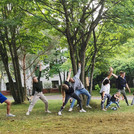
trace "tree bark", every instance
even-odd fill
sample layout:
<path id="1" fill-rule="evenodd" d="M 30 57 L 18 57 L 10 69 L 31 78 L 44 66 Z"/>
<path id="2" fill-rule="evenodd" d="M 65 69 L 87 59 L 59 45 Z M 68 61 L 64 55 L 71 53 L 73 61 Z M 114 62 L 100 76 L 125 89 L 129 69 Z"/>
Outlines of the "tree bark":
<path id="1" fill-rule="evenodd" d="M 24 54 L 23 59 L 23 75 L 24 87 L 24 99 L 26 99 L 26 89 L 27 91 L 26 86 L 26 54 Z"/>
<path id="2" fill-rule="evenodd" d="M 7 27 L 4 27 L 4 32 L 5 32 L 3 36 L 2 32 L 0 32 L 1 36 L 0 39 L 2 42 L 2 44 L 0 44 L 1 51 L 0 52 L 4 66 L 8 77 L 10 90 L 16 103 L 22 103 L 24 100 L 24 91 L 22 87 L 20 72 L 18 58 L 17 50 L 16 45 L 15 38 L 15 34 L 16 32 L 14 27 L 14 29 L 10 29 L 11 31 L 9 32 L 7 29 Z M 8 44 L 10 55 L 11 53 L 11 57 L 14 71 L 15 80 L 15 84 L 13 81 L 9 70 L 8 59 L 7 50 L 8 52 L 7 48 L 7 44 Z M 11 39 L 10 40 L 12 41 L 9 41 L 8 33 L 9 34 L 10 32 Z"/>
<path id="3" fill-rule="evenodd" d="M 17 51 L 15 39 L 15 34 L 16 32 L 15 27 L 11 27 L 13 28 L 10 28 L 10 32 L 12 37 L 11 38 L 11 42 L 9 42 L 8 37 L 8 33 L 6 30 L 6 37 L 8 41 L 8 44 L 12 60 L 14 71 L 15 80 L 16 84 L 15 83 L 16 87 L 16 92 L 17 96 L 16 96 L 18 101 L 17 102 L 17 103 L 21 103 L 24 102 L 24 89 L 22 87 L 21 77 L 20 73 L 19 64 Z"/>
<path id="4" fill-rule="evenodd" d="M 5 70 L 7 74 L 9 82 L 10 91 L 16 103 L 18 101 L 16 97 L 15 98 L 16 95 L 14 83 L 11 76 L 9 69 L 8 57 L 6 49 L 5 44 L 3 46 L 0 42 L 0 52 L 1 58 L 5 68 Z"/>
<path id="5" fill-rule="evenodd" d="M 85 85 L 85 49 L 81 49 L 80 55 L 81 69 L 81 76 L 80 77 L 83 84 Z"/>
<path id="6" fill-rule="evenodd" d="M 97 42 L 95 33 L 95 29 L 93 30 L 94 44 L 94 52 L 91 62 L 91 68 L 90 81 L 90 93 L 92 93 L 93 83 L 93 76 L 95 64 L 95 61 L 97 53 L 97 46 L 96 42 Z"/>
<path id="7" fill-rule="evenodd" d="M 61 86 L 62 84 L 62 80 L 60 70 L 58 70 L 58 72 L 60 80 Z"/>

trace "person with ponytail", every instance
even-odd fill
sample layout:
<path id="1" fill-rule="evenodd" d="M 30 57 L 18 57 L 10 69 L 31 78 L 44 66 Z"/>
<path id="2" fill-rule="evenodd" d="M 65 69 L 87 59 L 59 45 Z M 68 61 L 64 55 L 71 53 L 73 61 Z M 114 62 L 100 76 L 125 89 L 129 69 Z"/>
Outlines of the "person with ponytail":
<path id="1" fill-rule="evenodd" d="M 69 81 L 71 74 L 71 70 L 70 68 L 67 79 L 63 85 L 61 87 L 62 89 L 61 90 L 63 98 L 63 105 L 61 107 L 60 112 L 59 110 L 58 115 L 62 115 L 62 113 L 61 113 L 68 101 L 71 97 L 77 100 L 80 107 L 80 112 L 86 112 L 82 107 L 82 102 L 80 98 L 74 93 L 74 90 L 72 86 L 71 88 Z"/>

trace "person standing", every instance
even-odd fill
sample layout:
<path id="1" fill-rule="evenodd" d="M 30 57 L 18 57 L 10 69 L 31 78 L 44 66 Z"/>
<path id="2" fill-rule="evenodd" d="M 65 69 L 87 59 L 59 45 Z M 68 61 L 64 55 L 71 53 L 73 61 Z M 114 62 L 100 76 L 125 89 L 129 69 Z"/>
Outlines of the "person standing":
<path id="1" fill-rule="evenodd" d="M 33 77 L 33 90 L 32 94 L 33 98 L 30 104 L 27 112 L 26 115 L 30 115 L 30 113 L 32 110 L 37 101 L 40 99 L 45 103 L 45 112 L 50 113 L 51 113 L 48 109 L 48 102 L 42 91 L 43 88 L 42 83 L 40 80 L 42 68 L 41 70 L 41 62 L 40 64 L 39 71 L 39 75 L 37 79 L 37 77 Z"/>
<path id="2" fill-rule="evenodd" d="M 125 75 L 125 72 L 121 71 L 120 70 L 120 75 L 118 76 L 112 73 L 112 74 L 117 80 L 117 86 L 118 92 L 120 92 L 123 96 L 126 102 L 127 106 L 129 106 L 129 105 L 126 94 L 125 89 L 126 87 L 128 90 L 130 94 L 131 92 L 131 91 L 127 83 Z"/>
<path id="3" fill-rule="evenodd" d="M 104 104 L 107 98 L 107 102 L 106 107 L 109 103 L 111 98 L 110 91 L 110 78 L 112 75 L 113 69 L 114 68 L 110 67 L 110 72 L 108 76 L 103 80 L 100 92 L 101 98 L 101 108 L 103 111 L 107 111 L 104 109 Z"/>
<path id="4" fill-rule="evenodd" d="M 69 82 L 69 81 L 71 74 L 71 70 L 70 68 L 69 73 L 67 79 L 63 85 L 62 86 L 62 91 L 63 101 L 63 105 L 61 107 L 60 112 L 59 110 L 58 115 L 62 115 L 62 113 L 61 113 L 67 103 L 70 98 L 71 97 L 77 100 L 80 108 L 80 112 L 86 112 L 82 107 L 82 103 L 80 98 L 74 93 L 74 91 L 73 86 L 72 88 Z"/>
<path id="5" fill-rule="evenodd" d="M 79 68 L 77 73 L 74 77 L 69 79 L 69 82 L 71 82 L 71 86 L 72 86 L 74 90 L 76 95 L 79 96 L 81 94 L 83 94 L 87 96 L 87 100 L 86 107 L 89 108 L 93 108 L 89 105 L 91 97 L 91 96 L 89 92 L 87 91 L 79 78 L 81 73 L 81 65 L 79 62 Z M 69 111 L 71 112 L 73 109 L 75 101 L 75 99 L 73 99 L 72 103 L 71 103 Z"/>
<path id="6" fill-rule="evenodd" d="M 11 103 L 1 92 L 0 94 L 0 102 L 1 104 L 5 102 L 7 105 L 7 112 L 6 116 L 9 117 L 14 117 L 16 116 L 10 113 Z"/>

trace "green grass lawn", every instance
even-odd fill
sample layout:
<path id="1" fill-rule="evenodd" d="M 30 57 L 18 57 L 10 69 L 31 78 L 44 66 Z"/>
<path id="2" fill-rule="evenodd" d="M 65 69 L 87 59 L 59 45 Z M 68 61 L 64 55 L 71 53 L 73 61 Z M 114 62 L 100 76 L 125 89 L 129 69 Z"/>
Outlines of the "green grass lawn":
<path id="1" fill-rule="evenodd" d="M 26 116 L 25 114 L 28 108 L 29 104 L 27 101 L 26 103 L 19 105 L 12 105 L 11 113 L 15 114 L 17 116 L 15 117 L 6 118 L 6 105 L 4 104 L 0 105 L 0 134 L 133 134 L 134 132 L 134 106 L 126 106 L 125 102 L 121 100 L 120 104 L 121 108 L 116 111 L 114 111 L 109 108 L 107 112 L 101 111 L 100 108 L 100 101 L 98 100 L 92 100 L 91 103 L 92 109 L 87 109 L 84 107 L 87 111 L 86 113 L 79 113 L 79 109 L 75 107 L 73 112 L 68 112 L 69 106 L 69 102 L 68 104 L 64 110 L 62 114 L 64 115 L 58 117 L 57 113 L 59 110 L 62 103 L 60 100 L 50 100 L 49 103 L 49 109 L 53 112 L 50 114 L 48 114 L 44 112 L 44 104 L 40 101 L 38 101 L 33 110 L 31 114 L 32 115 Z"/>

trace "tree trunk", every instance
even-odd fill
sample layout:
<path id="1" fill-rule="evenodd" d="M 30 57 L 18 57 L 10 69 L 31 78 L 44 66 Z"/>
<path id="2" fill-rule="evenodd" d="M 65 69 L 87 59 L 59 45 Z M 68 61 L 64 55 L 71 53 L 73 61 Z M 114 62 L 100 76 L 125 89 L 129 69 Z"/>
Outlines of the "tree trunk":
<path id="1" fill-rule="evenodd" d="M 58 70 L 58 72 L 60 80 L 61 86 L 62 84 L 62 80 L 60 70 Z"/>
<path id="2" fill-rule="evenodd" d="M 23 88 L 22 85 L 20 71 L 18 57 L 17 50 L 15 42 L 11 45 L 13 45 L 13 51 L 14 57 L 12 57 L 12 60 L 14 64 L 13 63 L 15 77 L 17 88 L 18 93 L 20 101 L 19 103 L 25 102 L 24 101 L 24 93 L 25 93 Z"/>
<path id="3" fill-rule="evenodd" d="M 14 86 L 16 87 L 12 89 L 16 92 L 15 93 L 14 95 L 15 101 L 16 103 L 20 103 L 24 102 L 24 89 L 22 87 L 20 72 L 19 65 L 17 50 L 16 45 L 15 34 L 16 32 L 15 27 L 11 27 L 10 30 L 10 32 L 8 30 L 6 26 L 5 29 L 5 35 L 6 39 L 9 49 L 11 56 L 13 67 L 14 71 L 15 81 L 16 82 Z M 8 33 L 10 33 L 11 33 L 11 41 L 9 41 Z M 6 46 L 5 48 L 5 52 L 7 52 Z M 7 44 L 2 43 L 5 45 Z M 10 81 L 10 78 L 9 79 Z"/>
<path id="4" fill-rule="evenodd" d="M 7 74 L 9 82 L 10 91 L 16 103 L 18 101 L 16 97 L 15 98 L 16 94 L 15 89 L 16 91 L 15 86 L 14 84 L 9 70 L 8 57 L 6 49 L 5 44 L 2 45 L 0 42 L 0 52 L 1 58 L 5 68 L 5 70 Z"/>
<path id="5" fill-rule="evenodd" d="M 20 64 L 18 62 L 18 58 L 12 47 L 14 46 L 11 44 L 9 44 L 10 51 L 12 59 L 13 66 L 14 70 L 15 79 L 16 85 L 15 83 L 16 87 L 16 91 L 15 89 L 16 92 L 16 96 L 15 96 L 17 99 L 17 103 L 22 103 L 24 101 L 22 95 L 23 97 L 23 92 L 21 92 L 22 88 L 21 81 L 20 77 L 19 79 L 20 75 L 19 68 L 17 67 L 20 67 L 16 64 Z"/>
<path id="6" fill-rule="evenodd" d="M 27 91 L 26 86 L 26 54 L 24 54 L 23 61 L 23 74 L 24 86 L 24 101 L 26 98 L 26 89 Z"/>
<path id="7" fill-rule="evenodd" d="M 91 62 L 91 68 L 90 81 L 90 93 L 92 93 L 93 83 L 93 76 L 95 64 L 95 61 L 97 53 L 97 46 L 96 42 L 97 42 L 95 33 L 95 29 L 93 30 L 94 44 L 94 52 Z"/>
<path id="8" fill-rule="evenodd" d="M 64 70 L 64 82 L 66 78 L 66 74 Z"/>
<path id="9" fill-rule="evenodd" d="M 85 50 L 83 49 L 81 49 L 80 55 L 81 69 L 81 76 L 80 77 L 83 84 L 85 85 Z"/>
<path id="10" fill-rule="evenodd" d="M 93 77 L 95 64 L 95 59 L 97 52 L 94 52 L 94 54 L 92 58 L 91 68 L 90 81 L 90 93 L 92 93 L 93 83 Z"/>
<path id="11" fill-rule="evenodd" d="M 75 58 L 75 53 L 72 45 L 69 46 L 70 52 L 71 61 L 73 70 L 73 74 L 74 76 L 77 72 L 77 66 Z"/>

